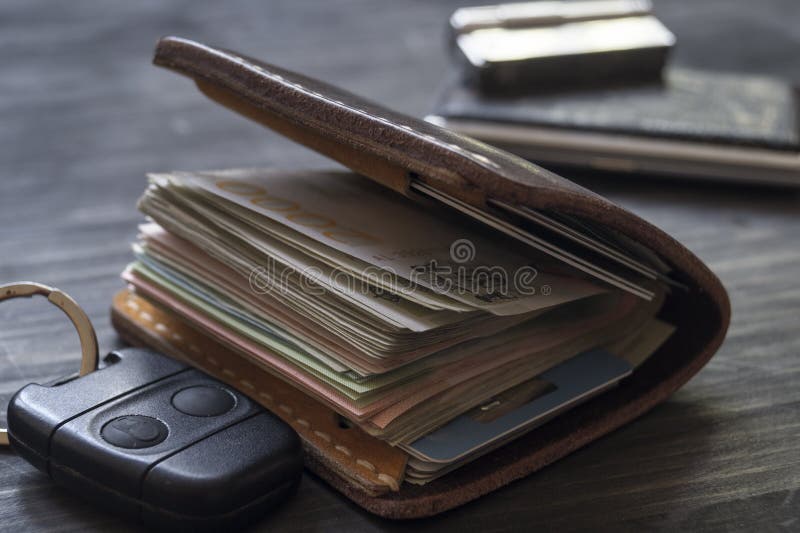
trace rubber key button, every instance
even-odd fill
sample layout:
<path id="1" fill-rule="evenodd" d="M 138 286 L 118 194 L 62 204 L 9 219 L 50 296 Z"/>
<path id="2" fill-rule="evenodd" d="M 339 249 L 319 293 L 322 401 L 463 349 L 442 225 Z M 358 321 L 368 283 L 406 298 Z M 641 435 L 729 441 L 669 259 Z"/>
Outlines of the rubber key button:
<path id="1" fill-rule="evenodd" d="M 175 394 L 172 399 L 173 406 L 179 411 L 188 415 L 200 417 L 209 417 L 218 416 L 226 413 L 235 407 L 236 403 L 235 397 L 229 392 L 220 388 L 211 386 L 199 385 L 183 389 Z"/>
<path id="2" fill-rule="evenodd" d="M 124 448 L 135 449 L 152 447 L 164 441 L 168 435 L 168 428 L 163 422 L 151 417 L 139 415 L 127 415 L 115 419 L 105 424 L 101 430 L 101 437 L 112 445 Z"/>

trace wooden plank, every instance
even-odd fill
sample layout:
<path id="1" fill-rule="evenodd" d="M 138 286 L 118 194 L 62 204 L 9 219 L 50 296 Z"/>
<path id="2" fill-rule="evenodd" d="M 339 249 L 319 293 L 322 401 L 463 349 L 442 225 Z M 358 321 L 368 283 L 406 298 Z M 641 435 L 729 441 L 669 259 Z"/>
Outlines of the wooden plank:
<path id="1" fill-rule="evenodd" d="M 75 297 L 93 318 L 104 352 L 118 343 L 108 320 L 108 308 L 141 217 L 134 209 L 147 171 L 241 166 L 322 167 L 325 160 L 205 101 L 188 81 L 149 65 L 151 49 L 159 35 L 175 33 L 220 44 L 326 80 L 408 113 L 421 115 L 430 109 L 448 63 L 444 42 L 445 20 L 459 2 L 376 2 L 353 0 L 198 3 L 192 2 L 54 2 L 15 0 L 0 4 L 0 184 L 0 280 L 33 279 L 58 286 Z M 800 336 L 800 203 L 795 193 L 704 185 L 593 179 L 585 182 L 681 239 L 716 271 L 730 291 L 735 312 L 728 340 L 709 366 L 668 402 L 644 418 L 531 477 L 444 516 L 413 523 L 414 530 L 502 530 L 531 527 L 719 530 L 800 528 Z M 800 5 L 794 0 L 751 2 L 744 0 L 675 0 L 657 5 L 658 14 L 679 38 L 675 62 L 698 67 L 776 75 L 800 81 L 797 45 L 800 40 Z M 0 402 L 28 381 L 68 372 L 80 357 L 76 338 L 61 314 L 40 300 L 0 305 Z M 133 529 L 57 487 L 9 451 L 0 451 L 0 529 L 73 530 Z M 371 517 L 312 477 L 306 476 L 298 495 L 262 524 L 263 530 L 384 530 L 401 526 Z"/>

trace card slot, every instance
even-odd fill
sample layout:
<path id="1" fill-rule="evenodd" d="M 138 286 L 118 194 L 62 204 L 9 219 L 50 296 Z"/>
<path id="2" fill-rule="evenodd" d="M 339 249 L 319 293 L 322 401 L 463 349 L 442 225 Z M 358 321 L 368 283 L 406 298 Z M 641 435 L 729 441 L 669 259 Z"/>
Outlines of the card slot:
<path id="1" fill-rule="evenodd" d="M 633 368 L 627 361 L 602 350 L 590 350 L 559 364 L 539 376 L 543 380 L 552 384 L 553 388 L 549 391 L 491 421 L 476 420 L 468 414 L 462 415 L 435 431 L 407 445 L 400 446 L 414 457 L 423 461 L 441 464 L 450 464 L 490 448 L 491 444 L 517 435 L 522 431 L 530 430 L 551 417 L 612 386 L 631 373 Z"/>
<path id="2" fill-rule="evenodd" d="M 417 181 L 412 181 L 411 188 L 422 194 L 439 201 L 450 207 L 503 233 L 577 269 L 596 278 L 635 295 L 648 301 L 653 299 L 655 293 L 641 284 L 632 281 L 606 268 L 600 267 L 571 252 L 562 249 L 545 240 L 487 212 L 479 210 L 455 198 L 449 196 L 424 183 Z"/>

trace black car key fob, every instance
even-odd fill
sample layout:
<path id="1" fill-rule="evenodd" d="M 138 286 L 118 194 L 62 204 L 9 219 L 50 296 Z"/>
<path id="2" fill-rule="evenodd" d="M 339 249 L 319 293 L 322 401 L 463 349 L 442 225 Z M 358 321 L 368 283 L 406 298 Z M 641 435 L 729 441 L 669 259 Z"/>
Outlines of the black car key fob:
<path id="1" fill-rule="evenodd" d="M 147 349 L 129 348 L 111 352 L 103 369 L 49 386 L 31 384 L 18 391 L 8 406 L 9 442 L 20 455 L 56 481 L 108 509 L 153 527 L 176 529 L 216 529 L 245 526 L 294 491 L 302 474 L 302 451 L 299 437 L 288 425 L 239 392 L 193 368 Z"/>

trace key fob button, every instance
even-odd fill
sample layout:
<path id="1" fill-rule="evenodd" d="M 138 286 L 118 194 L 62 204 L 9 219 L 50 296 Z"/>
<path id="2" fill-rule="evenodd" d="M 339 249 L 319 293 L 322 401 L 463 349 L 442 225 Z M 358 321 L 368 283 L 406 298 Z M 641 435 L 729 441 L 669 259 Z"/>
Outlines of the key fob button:
<path id="1" fill-rule="evenodd" d="M 163 530 L 197 530 L 222 531 L 250 524 L 297 489 L 303 466 L 301 441 L 291 427 L 235 389 L 185 365 L 146 349 L 128 348 L 114 352 L 106 359 L 107 365 L 96 372 L 54 386 L 28 385 L 15 394 L 8 407 L 9 440 L 17 451 L 52 478 L 101 506 Z"/>
<path id="2" fill-rule="evenodd" d="M 179 411 L 188 415 L 200 417 L 209 417 L 218 416 L 227 413 L 236 406 L 236 402 L 235 398 L 229 391 L 216 387 L 204 385 L 199 385 L 186 388 L 176 393 L 172 398 L 172 405 Z"/>
<path id="3" fill-rule="evenodd" d="M 140 449 L 154 446 L 164 441 L 168 435 L 168 428 L 163 422 L 151 417 L 139 415 L 126 415 L 114 419 L 104 425 L 100 433 L 103 439 L 114 446 L 131 449 Z"/>

